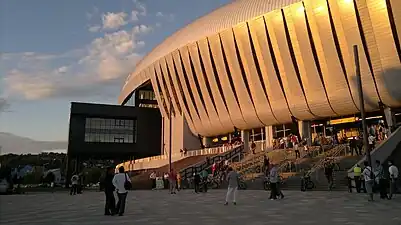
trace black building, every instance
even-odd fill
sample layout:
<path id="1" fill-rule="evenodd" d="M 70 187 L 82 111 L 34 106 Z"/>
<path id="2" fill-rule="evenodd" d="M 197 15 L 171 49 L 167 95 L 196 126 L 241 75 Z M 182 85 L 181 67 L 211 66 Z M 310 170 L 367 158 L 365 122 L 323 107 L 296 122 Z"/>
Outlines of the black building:
<path id="1" fill-rule="evenodd" d="M 93 159 L 109 159 L 119 161 L 142 158 L 151 156 L 160 155 L 161 149 L 161 140 L 162 120 L 160 112 L 158 108 L 146 107 L 137 107 L 99 104 L 81 103 L 73 102 L 71 105 L 68 148 L 67 155 L 68 159 L 67 182 L 72 170 L 79 173 L 82 160 Z"/>

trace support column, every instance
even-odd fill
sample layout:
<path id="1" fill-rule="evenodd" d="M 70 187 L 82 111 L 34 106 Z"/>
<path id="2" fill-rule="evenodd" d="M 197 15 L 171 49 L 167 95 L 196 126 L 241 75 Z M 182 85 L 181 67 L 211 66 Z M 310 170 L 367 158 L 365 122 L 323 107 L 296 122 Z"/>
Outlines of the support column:
<path id="1" fill-rule="evenodd" d="M 307 145 L 310 146 L 311 146 L 312 142 L 312 138 L 311 123 L 310 121 L 298 121 L 299 132 L 301 137 L 301 139 L 307 139 Z"/>
<path id="2" fill-rule="evenodd" d="M 394 122 L 395 120 L 393 111 L 389 107 L 385 107 L 384 110 L 384 114 L 386 123 L 388 127 L 388 135 L 390 135 L 394 128 Z"/>
<path id="3" fill-rule="evenodd" d="M 241 139 L 244 144 L 244 150 L 247 151 L 249 150 L 249 130 L 241 130 Z"/>
<path id="4" fill-rule="evenodd" d="M 269 148 L 273 147 L 273 126 L 266 126 L 265 129 L 265 134 L 266 140 L 265 138 L 266 147 Z"/>

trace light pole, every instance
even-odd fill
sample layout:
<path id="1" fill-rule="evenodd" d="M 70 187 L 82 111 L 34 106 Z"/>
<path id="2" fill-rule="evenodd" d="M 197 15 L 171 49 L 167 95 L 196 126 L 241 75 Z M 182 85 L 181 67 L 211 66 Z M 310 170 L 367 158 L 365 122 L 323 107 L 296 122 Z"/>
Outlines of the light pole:
<path id="1" fill-rule="evenodd" d="M 359 46 L 355 45 L 353 46 L 354 54 L 356 71 L 357 85 L 360 103 L 360 109 L 362 122 L 363 130 L 363 142 L 366 152 L 367 161 L 368 161 L 370 167 L 372 168 L 372 164 L 370 152 L 370 147 L 368 144 L 368 134 L 366 120 L 365 110 L 364 103 L 364 99 L 362 85 L 360 67 L 358 49 L 358 47 Z"/>
<path id="2" fill-rule="evenodd" d="M 173 108 L 171 98 L 169 99 L 170 104 L 169 105 L 170 107 L 169 112 L 170 110 L 169 115 L 169 171 L 173 170 L 172 169 L 172 118 Z"/>

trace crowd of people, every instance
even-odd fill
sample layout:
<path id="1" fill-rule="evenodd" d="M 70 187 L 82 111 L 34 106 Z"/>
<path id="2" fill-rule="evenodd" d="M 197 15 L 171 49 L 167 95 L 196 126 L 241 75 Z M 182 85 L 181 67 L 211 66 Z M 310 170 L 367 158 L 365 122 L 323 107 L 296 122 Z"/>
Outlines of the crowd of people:
<path id="1" fill-rule="evenodd" d="M 354 175 L 355 185 L 357 192 L 365 191 L 369 196 L 369 201 L 373 201 L 373 193 L 376 189 L 380 194 L 380 198 L 385 199 L 391 199 L 394 194 L 397 190 L 398 174 L 398 169 L 390 160 L 388 163 L 388 176 L 385 175 L 384 165 L 376 161 L 375 169 L 371 168 L 367 162 L 364 163 L 364 170 L 358 164 L 354 168 Z M 222 182 L 227 182 L 228 187 L 225 198 L 224 205 L 228 205 L 231 201 L 235 206 L 237 203 L 237 198 L 240 181 L 240 174 L 233 169 L 227 160 L 222 160 L 214 162 L 207 158 L 207 164 L 211 166 L 211 175 L 206 168 L 193 174 L 193 188 L 195 193 L 204 192 L 208 192 L 208 184 L 210 178 L 217 179 Z M 129 176 L 124 171 L 124 167 L 119 167 L 119 173 L 115 174 L 112 168 L 108 168 L 107 175 L 104 180 L 106 200 L 105 209 L 105 215 L 113 215 L 117 214 L 122 216 L 124 213 L 126 197 L 131 183 Z M 278 166 L 270 162 L 269 158 L 265 154 L 263 162 L 263 170 L 268 180 L 270 188 L 270 199 L 273 200 L 285 197 L 280 188 L 280 176 Z M 182 179 L 181 174 L 171 169 L 168 173 L 158 174 L 154 171 L 149 175 L 152 182 L 152 189 L 157 189 L 157 179 L 161 177 L 163 183 L 162 188 L 168 189 L 170 194 L 175 195 L 182 187 Z M 300 156 L 299 148 L 307 145 L 306 140 L 301 140 L 295 135 L 290 134 L 289 136 L 277 140 L 274 144 L 275 148 L 285 149 L 292 148 L 295 152 L 298 159 Z M 328 184 L 328 189 L 331 190 L 334 184 L 333 174 L 336 165 L 334 159 L 327 157 L 324 162 L 324 171 Z M 387 138 L 386 130 L 380 126 L 369 127 L 369 144 L 373 145 L 377 142 Z M 337 143 L 348 142 L 348 139 L 337 140 L 335 137 L 329 138 L 318 136 L 315 142 L 319 145 L 330 143 Z M 352 138 L 349 142 L 352 151 L 361 156 L 361 151 L 358 146 L 360 138 Z M 115 205 L 114 191 L 117 191 L 118 203 Z M 253 141 L 250 150 L 254 153 L 255 146 Z M 390 192 L 387 194 L 387 186 L 390 185 Z M 182 149 L 182 154 L 186 154 L 186 149 Z M 234 145 L 240 143 L 231 143 Z"/>
<path id="2" fill-rule="evenodd" d="M 393 164 L 393 161 L 389 160 L 387 166 L 381 163 L 379 160 L 375 160 L 375 164 L 373 169 L 366 160 L 364 163 L 364 168 L 362 169 L 357 163 L 353 169 L 354 175 L 355 189 L 359 194 L 362 190 L 369 195 L 368 201 L 373 201 L 374 192 L 380 193 L 380 199 L 386 199 L 391 200 L 394 194 L 397 193 L 398 189 L 399 169 Z M 351 179 L 349 179 L 349 189 L 352 193 L 352 188 Z M 388 171 L 384 170 L 388 166 Z M 387 190 L 389 186 L 389 194 Z"/>

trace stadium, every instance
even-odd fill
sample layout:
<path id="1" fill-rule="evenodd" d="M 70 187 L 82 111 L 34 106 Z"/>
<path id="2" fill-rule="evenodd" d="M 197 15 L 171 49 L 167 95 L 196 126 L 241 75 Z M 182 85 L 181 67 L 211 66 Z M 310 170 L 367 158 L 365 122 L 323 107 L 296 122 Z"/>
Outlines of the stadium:
<path id="1" fill-rule="evenodd" d="M 394 116 L 394 111 L 401 106 L 401 49 L 400 45 L 401 33 L 401 1 L 395 0 L 238 0 L 224 6 L 184 27 L 166 39 L 138 63 L 135 70 L 127 78 L 119 97 L 119 105 L 135 105 L 135 100 L 146 98 L 143 94 L 151 89 L 149 96 L 158 101 L 156 106 L 145 105 L 159 108 L 162 118 L 161 155 L 165 155 L 169 148 L 177 155 L 182 148 L 199 149 L 199 136 L 205 145 L 213 144 L 213 140 L 227 140 L 227 136 L 238 130 L 242 132 L 242 137 L 261 132 L 267 148 L 271 145 L 272 140 L 277 134 L 277 127 L 283 127 L 285 134 L 286 124 L 297 124 L 300 136 L 309 137 L 314 120 L 324 124 L 341 120 L 348 123 L 357 122 L 360 109 L 353 46 L 358 46 L 360 72 L 362 81 L 365 110 L 378 118 L 384 118 L 390 127 L 393 120 L 373 113 L 385 110 Z"/>

